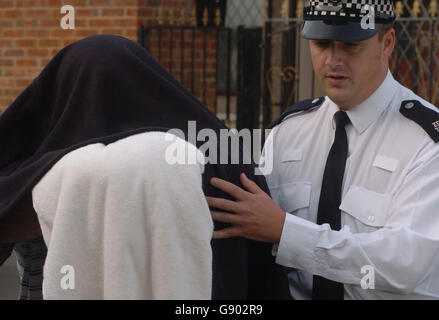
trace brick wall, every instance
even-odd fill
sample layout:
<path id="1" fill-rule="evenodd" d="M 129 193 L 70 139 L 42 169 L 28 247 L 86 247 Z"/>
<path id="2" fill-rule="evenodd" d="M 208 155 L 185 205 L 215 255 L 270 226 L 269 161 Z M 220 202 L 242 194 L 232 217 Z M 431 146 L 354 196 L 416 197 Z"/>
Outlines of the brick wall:
<path id="1" fill-rule="evenodd" d="M 39 73 L 51 58 L 62 48 L 68 44 L 90 35 L 105 33 L 117 34 L 131 39 L 136 40 L 136 30 L 138 15 L 138 0 L 0 0 L 0 109 L 6 108 L 15 98 Z M 75 7 L 75 30 L 63 30 L 60 26 L 60 21 L 63 15 L 60 11 L 61 7 L 67 3 Z"/>
<path id="2" fill-rule="evenodd" d="M 6 109 L 12 102 L 31 82 L 40 72 L 51 58 L 63 47 L 84 37 L 97 34 L 115 34 L 137 41 L 137 28 L 139 24 L 153 25 L 157 24 L 158 7 L 163 6 L 165 18 L 169 13 L 171 7 L 176 16 L 183 9 L 190 12 L 194 5 L 194 0 L 51 0 L 0 0 L 0 113 Z M 61 6 L 69 4 L 75 7 L 75 30 L 63 30 L 60 26 L 60 19 L 65 15 L 60 13 Z M 214 45 L 209 44 L 209 67 L 210 65 L 209 77 L 213 77 L 211 73 L 215 65 Z M 169 68 L 169 62 L 163 61 L 164 66 Z"/>

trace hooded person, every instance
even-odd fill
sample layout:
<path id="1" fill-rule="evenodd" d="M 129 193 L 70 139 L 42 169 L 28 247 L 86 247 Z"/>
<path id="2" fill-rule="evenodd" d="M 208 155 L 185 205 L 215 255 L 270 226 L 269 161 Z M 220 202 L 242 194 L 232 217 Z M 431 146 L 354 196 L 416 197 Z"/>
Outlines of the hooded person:
<path id="1" fill-rule="evenodd" d="M 153 149 L 159 135 L 172 129 L 179 129 L 178 143 L 186 148 L 190 145 L 209 160 L 203 165 L 197 164 L 187 169 L 190 173 L 186 178 L 194 181 L 192 185 L 205 195 L 228 198 L 226 194 L 210 185 L 211 177 L 218 177 L 240 185 L 239 176 L 242 171 L 268 193 L 268 189 L 263 176 L 256 175 L 253 163 L 244 163 L 244 147 L 239 145 L 239 163 L 232 162 L 230 146 L 223 147 L 216 141 L 216 161 L 211 161 L 213 154 L 202 153 L 204 141 L 191 141 L 191 134 L 197 136 L 204 129 L 212 130 L 219 138 L 221 130 L 228 129 L 218 119 L 150 56 L 144 48 L 132 41 L 118 36 L 100 35 L 83 39 L 65 47 L 53 58 L 34 81 L 26 88 L 0 117 L 0 239 L 1 249 L 10 251 L 14 243 L 22 243 L 42 236 L 41 226 L 46 229 L 45 240 L 50 241 L 48 252 L 49 258 L 54 239 L 48 227 L 54 227 L 53 221 L 43 221 L 36 215 L 37 207 L 31 193 L 57 198 L 51 200 L 56 212 L 61 190 L 46 190 L 38 184 L 57 177 L 70 170 L 60 169 L 69 157 L 72 165 L 72 155 L 90 155 L 86 151 L 105 147 L 109 150 L 123 142 L 128 149 L 120 148 L 115 150 L 113 154 L 122 154 L 133 149 L 141 136 L 149 136 L 149 142 L 140 149 L 146 153 L 164 149 Z M 271 251 L 271 244 L 239 238 L 219 241 L 212 239 L 211 246 L 212 251 L 211 298 L 216 299 L 278 299 L 289 298 L 287 279 L 282 267 L 275 264 Z M 172 185 L 172 174 L 180 174 L 171 170 L 167 185 L 159 191 L 161 197 L 171 199 L 175 195 L 172 188 L 164 195 L 166 188 Z M 145 180 L 151 172 L 151 179 L 160 179 L 150 168 L 143 173 Z M 118 159 L 109 159 L 101 156 L 100 161 L 116 164 Z M 125 220 L 130 218 L 130 211 L 120 212 Z M 119 250 L 129 257 L 130 246 Z M 224 228 L 226 224 L 214 222 L 215 229 Z M 56 215 L 67 215 L 66 211 L 58 211 Z M 77 220 L 82 219 L 80 210 L 76 213 L 69 214 L 78 214 Z M 66 221 L 74 222 L 77 217 L 73 216 Z M 193 129 L 189 126 L 189 121 L 197 126 Z M 88 202 L 95 196 L 89 194 Z M 105 242 L 104 237 L 95 240 Z M 103 252 L 95 252 L 97 258 Z M 218 161 L 225 156 L 227 161 Z M 190 184 L 179 189 L 190 188 Z M 87 183 L 94 183 L 90 177 Z M 196 195 L 190 199 L 199 199 Z M 82 199 L 75 199 L 80 204 Z"/>

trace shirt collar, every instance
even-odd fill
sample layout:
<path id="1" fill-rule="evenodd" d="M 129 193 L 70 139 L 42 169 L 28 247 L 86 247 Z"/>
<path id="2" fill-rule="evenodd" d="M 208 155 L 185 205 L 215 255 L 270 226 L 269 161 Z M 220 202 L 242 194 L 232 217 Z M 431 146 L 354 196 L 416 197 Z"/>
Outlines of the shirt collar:
<path id="1" fill-rule="evenodd" d="M 377 120 L 382 113 L 389 105 L 397 88 L 397 83 L 394 79 L 390 71 L 388 69 L 387 75 L 385 79 L 372 95 L 355 107 L 347 111 L 350 120 L 356 131 L 360 134 L 364 132 L 369 126 Z M 340 108 L 328 97 L 334 113 Z M 334 125 L 333 116 L 331 119 Z"/>

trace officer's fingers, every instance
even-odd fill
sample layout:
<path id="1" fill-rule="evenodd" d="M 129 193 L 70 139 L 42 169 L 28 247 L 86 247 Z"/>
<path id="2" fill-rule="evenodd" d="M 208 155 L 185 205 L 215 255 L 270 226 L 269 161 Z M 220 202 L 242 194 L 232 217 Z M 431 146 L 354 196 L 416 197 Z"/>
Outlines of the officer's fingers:
<path id="1" fill-rule="evenodd" d="M 255 194 L 265 193 L 257 184 L 246 176 L 245 173 L 241 173 L 240 177 L 241 181 L 241 182 L 246 189 L 252 193 Z"/>
<path id="2" fill-rule="evenodd" d="M 222 222 L 234 224 L 239 224 L 242 222 L 242 218 L 239 216 L 235 214 L 226 213 L 222 212 L 214 211 L 212 209 L 211 213 L 213 220 L 220 222 Z"/>
<path id="3" fill-rule="evenodd" d="M 242 200 L 243 199 L 248 195 L 247 191 L 244 190 L 234 184 L 219 178 L 212 178 L 211 180 L 211 184 L 215 187 L 227 193 L 232 196 L 236 199 Z"/>
<path id="4" fill-rule="evenodd" d="M 238 237 L 242 236 L 242 233 L 239 227 L 235 226 L 231 226 L 233 227 L 230 227 L 219 230 L 213 232 L 213 239 L 224 239 L 234 237 Z"/>
<path id="5" fill-rule="evenodd" d="M 239 210 L 238 204 L 234 201 L 233 201 L 226 199 L 206 196 L 206 199 L 209 206 L 231 212 L 238 212 Z"/>

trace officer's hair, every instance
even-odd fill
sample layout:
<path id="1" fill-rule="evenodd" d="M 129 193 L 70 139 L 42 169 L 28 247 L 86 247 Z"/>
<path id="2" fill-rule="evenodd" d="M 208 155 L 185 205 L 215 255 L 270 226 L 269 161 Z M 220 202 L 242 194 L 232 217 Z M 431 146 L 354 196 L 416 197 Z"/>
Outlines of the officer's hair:
<path id="1" fill-rule="evenodd" d="M 386 24 L 385 23 L 379 31 L 378 34 L 379 41 L 382 41 L 385 34 L 389 29 L 394 28 L 394 22 L 391 23 Z"/>

